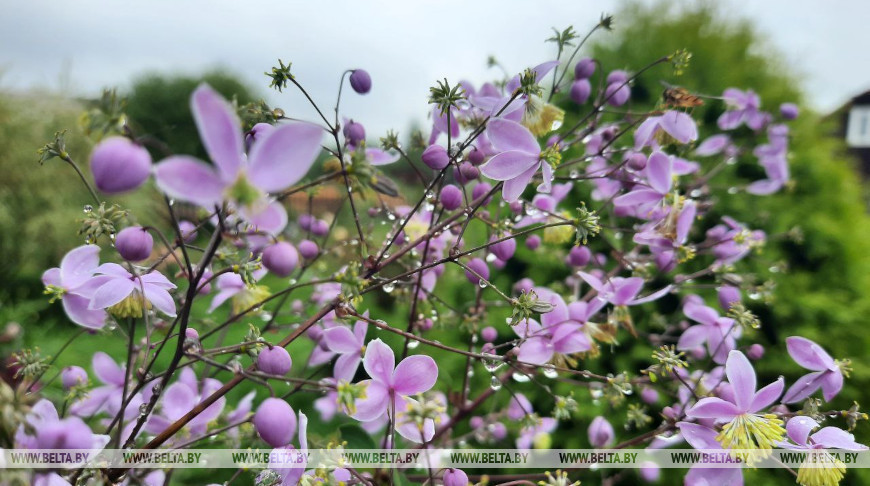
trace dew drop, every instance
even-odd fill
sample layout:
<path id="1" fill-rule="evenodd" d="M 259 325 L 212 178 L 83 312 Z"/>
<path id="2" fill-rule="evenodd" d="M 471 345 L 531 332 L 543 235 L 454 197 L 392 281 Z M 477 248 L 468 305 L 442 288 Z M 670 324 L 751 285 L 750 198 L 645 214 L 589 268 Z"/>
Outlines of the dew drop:
<path id="1" fill-rule="evenodd" d="M 393 282 L 388 282 L 383 285 L 382 288 L 384 292 L 389 294 L 390 293 L 395 289 L 395 283 Z"/>
<path id="2" fill-rule="evenodd" d="M 420 346 L 418 345 L 420 344 L 419 341 L 411 339 L 408 343 L 408 348 L 411 349 L 415 349 Z"/>
<path id="3" fill-rule="evenodd" d="M 498 377 L 494 376 L 493 376 L 490 383 L 490 388 L 493 390 L 497 391 L 501 389 L 503 385 L 501 381 Z"/>
<path id="4" fill-rule="evenodd" d="M 527 375 L 523 373 L 515 372 L 512 376 L 513 380 L 519 383 L 525 383 L 530 381 L 530 377 Z"/>
<path id="5" fill-rule="evenodd" d="M 86 214 L 88 214 L 92 212 L 93 210 L 93 206 L 89 204 L 83 207 L 83 212 Z"/>
<path id="6" fill-rule="evenodd" d="M 479 287 L 482 288 L 482 289 L 487 287 L 488 285 L 487 281 L 480 279 L 478 285 L 479 283 Z"/>

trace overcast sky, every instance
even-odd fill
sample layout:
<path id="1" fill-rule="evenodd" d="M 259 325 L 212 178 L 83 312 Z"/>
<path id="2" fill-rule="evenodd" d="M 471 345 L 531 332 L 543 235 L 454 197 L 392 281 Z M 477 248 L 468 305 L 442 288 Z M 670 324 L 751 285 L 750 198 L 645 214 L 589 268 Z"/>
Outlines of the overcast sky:
<path id="1" fill-rule="evenodd" d="M 602 12 L 616 12 L 619 1 L 485 0 L 324 1 L 254 0 L 151 0 L 136 2 L 97 0 L 0 0 L 0 89 L 47 88 L 78 94 L 95 94 L 105 86 L 127 86 L 136 75 L 149 71 L 197 73 L 217 65 L 231 68 L 290 113 L 313 117 L 299 96 L 271 94 L 264 88 L 268 78 L 262 75 L 280 58 L 293 62 L 293 73 L 326 108 L 332 106 L 340 74 L 347 68 L 364 67 L 373 76 L 374 88 L 368 96 L 347 96 L 343 112 L 364 122 L 373 136 L 390 127 L 403 128 L 412 120 L 424 120 L 427 90 L 437 78 L 466 79 L 478 83 L 498 75 L 486 68 L 486 57 L 494 55 L 514 72 L 552 57 L 552 44 L 543 44 L 552 26 L 564 27 L 572 23 L 581 33 L 594 24 Z M 804 86 L 814 107 L 827 112 L 870 86 L 869 0 L 721 0 L 722 7 L 731 14 L 749 16 L 804 77 Z"/>

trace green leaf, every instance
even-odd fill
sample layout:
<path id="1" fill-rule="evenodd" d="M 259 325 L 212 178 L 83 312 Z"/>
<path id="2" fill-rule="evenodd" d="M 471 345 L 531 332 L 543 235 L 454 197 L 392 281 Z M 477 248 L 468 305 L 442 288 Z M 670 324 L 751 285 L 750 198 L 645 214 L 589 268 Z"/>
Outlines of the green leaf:
<path id="1" fill-rule="evenodd" d="M 347 442 L 347 449 L 376 449 L 378 447 L 371 435 L 367 432 L 358 426 L 353 424 L 346 424 L 339 427 L 339 430 L 342 440 Z"/>

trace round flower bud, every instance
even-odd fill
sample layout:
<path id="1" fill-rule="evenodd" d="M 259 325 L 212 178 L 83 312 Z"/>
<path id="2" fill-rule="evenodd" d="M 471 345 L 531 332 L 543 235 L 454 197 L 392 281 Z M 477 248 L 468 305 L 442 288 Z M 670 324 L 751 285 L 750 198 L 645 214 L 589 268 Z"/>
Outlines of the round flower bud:
<path id="1" fill-rule="evenodd" d="M 440 193 L 439 200 L 444 208 L 449 211 L 455 210 L 461 206 L 463 199 L 462 191 L 456 186 L 451 184 L 448 184 L 443 187 Z"/>
<path id="2" fill-rule="evenodd" d="M 91 155 L 90 166 L 97 188 L 101 191 L 108 194 L 116 194 L 130 191 L 139 187 L 147 180 L 150 174 L 152 161 L 148 151 L 127 138 L 115 136 L 107 138 L 97 145 Z"/>
<path id="3" fill-rule="evenodd" d="M 317 256 L 319 252 L 318 245 L 314 242 L 310 240 L 304 240 L 299 243 L 298 248 L 299 252 L 304 259 L 311 259 Z"/>
<path id="4" fill-rule="evenodd" d="M 488 326 L 481 330 L 481 338 L 486 342 L 490 343 L 496 340 L 498 336 L 497 330 L 493 326 Z"/>
<path id="5" fill-rule="evenodd" d="M 363 125 L 352 120 L 349 120 L 347 124 L 343 128 L 343 133 L 346 140 L 351 146 L 356 146 L 365 139 L 366 133 Z"/>
<path id="6" fill-rule="evenodd" d="M 724 285 L 718 289 L 718 297 L 719 303 L 722 309 L 727 312 L 733 304 L 742 302 L 741 301 L 740 289 L 736 287 L 728 285 Z"/>
<path id="7" fill-rule="evenodd" d="M 479 258 L 474 258 L 466 265 L 470 270 L 474 271 L 477 275 L 468 270 L 466 270 L 465 274 L 469 282 L 476 284 L 480 282 L 481 278 L 488 280 L 489 278 L 489 269 L 485 261 Z"/>
<path id="8" fill-rule="evenodd" d="M 764 355 L 765 351 L 764 347 L 760 344 L 755 343 L 751 345 L 747 351 L 746 355 L 749 359 L 754 360 L 760 360 Z"/>
<path id="9" fill-rule="evenodd" d="M 299 260 L 299 255 L 296 249 L 291 243 L 282 241 L 264 248 L 262 255 L 262 261 L 265 268 L 274 274 L 283 277 L 287 277 L 294 271 L 298 264 Z"/>
<path id="10" fill-rule="evenodd" d="M 657 402 L 659 397 L 658 393 L 654 388 L 648 387 L 644 387 L 641 391 L 641 399 L 646 403 L 651 405 Z"/>
<path id="11" fill-rule="evenodd" d="M 264 441 L 273 447 L 281 447 L 290 443 L 296 430 L 297 422 L 296 416 L 292 408 L 286 401 L 276 398 L 267 398 L 261 403 L 254 416 L 252 422 L 257 432 Z"/>
<path id="12" fill-rule="evenodd" d="M 628 73 L 622 70 L 614 70 L 607 75 L 606 82 L 608 84 L 621 84 L 625 83 L 628 79 Z"/>
<path id="13" fill-rule="evenodd" d="M 468 486 L 469 482 L 468 477 L 463 471 L 459 469 L 449 468 L 444 472 L 443 479 L 443 486 Z"/>
<path id="14" fill-rule="evenodd" d="M 438 145 L 429 145 L 423 152 L 421 156 L 423 162 L 430 168 L 434 170 L 443 170 L 449 163 L 449 156 L 446 149 L 442 146 Z"/>
<path id="15" fill-rule="evenodd" d="M 504 439 L 507 435 L 507 429 L 505 425 L 499 422 L 490 425 L 490 431 L 494 439 L 499 440 Z"/>
<path id="16" fill-rule="evenodd" d="M 418 321 L 417 328 L 421 331 L 425 332 L 431 330 L 434 325 L 434 322 L 429 318 L 425 318 L 425 319 Z"/>
<path id="17" fill-rule="evenodd" d="M 585 246 L 576 246 L 571 249 L 568 256 L 568 263 L 573 266 L 578 267 L 582 267 L 588 264 L 591 259 L 592 255 L 590 250 Z"/>
<path id="18" fill-rule="evenodd" d="M 298 223 L 301 229 L 306 231 L 310 231 L 312 224 L 315 219 L 311 214 L 306 213 L 302 214 L 298 217 Z"/>
<path id="19" fill-rule="evenodd" d="M 630 98 L 630 90 L 628 85 L 623 85 L 621 81 L 618 83 L 613 83 L 608 85 L 605 91 L 605 99 L 608 99 L 607 103 L 615 107 L 623 106 Z"/>
<path id="20" fill-rule="evenodd" d="M 310 230 L 313 235 L 321 237 L 326 236 L 329 232 L 329 225 L 326 221 L 319 219 L 312 219 Z"/>
<path id="21" fill-rule="evenodd" d="M 153 238 L 147 230 L 139 226 L 134 226 L 123 229 L 116 235 L 115 242 L 115 247 L 121 257 L 128 261 L 135 262 L 147 259 L 151 254 L 153 247 Z"/>
<path id="22" fill-rule="evenodd" d="M 570 96 L 571 100 L 578 104 L 585 104 L 591 93 L 591 85 L 588 79 L 577 79 L 572 85 L 570 91 Z"/>
<path id="23" fill-rule="evenodd" d="M 509 260 L 514 254 L 516 250 L 516 242 L 515 238 L 511 238 L 492 244 L 489 248 L 492 253 L 500 260 L 505 261 Z M 512 235 L 508 234 L 505 234 L 500 237 L 494 235 L 491 237 L 491 241 L 496 241 Z"/>
<path id="24" fill-rule="evenodd" d="M 477 183 L 472 190 L 472 200 L 476 201 L 477 200 L 486 195 L 489 194 L 492 189 L 492 187 L 489 183 L 485 182 Z M 491 198 L 484 201 L 484 205 L 490 202 Z"/>
<path id="25" fill-rule="evenodd" d="M 529 278 L 524 278 L 515 283 L 513 289 L 516 294 L 522 293 L 528 293 L 534 286 L 534 282 Z"/>
<path id="26" fill-rule="evenodd" d="M 631 169 L 638 171 L 642 170 L 646 167 L 648 160 L 644 154 L 640 153 L 632 153 L 627 159 L 627 166 Z"/>
<path id="27" fill-rule="evenodd" d="M 479 177 L 480 173 L 479 169 L 468 161 L 460 163 L 459 170 L 463 178 L 468 181 L 477 179 Z"/>
<path id="28" fill-rule="evenodd" d="M 61 380 L 63 388 L 67 391 L 74 386 L 83 385 L 88 383 L 88 374 L 84 369 L 78 366 L 68 366 L 63 369 L 61 373 Z"/>
<path id="29" fill-rule="evenodd" d="M 472 429 L 479 429 L 485 426 L 485 422 L 482 416 L 474 416 L 469 419 L 469 424 Z"/>
<path id="30" fill-rule="evenodd" d="M 588 431 L 588 438 L 593 447 L 601 448 L 612 444 L 615 436 L 614 430 L 610 423 L 602 416 L 596 416 L 590 425 Z"/>
<path id="31" fill-rule="evenodd" d="M 280 346 L 274 346 L 270 348 L 268 347 L 261 350 L 257 357 L 257 368 L 261 371 L 273 375 L 282 376 L 289 372 L 292 366 L 292 360 L 286 349 Z"/>
<path id="32" fill-rule="evenodd" d="M 371 78 L 368 72 L 362 69 L 354 69 L 349 78 L 350 84 L 354 91 L 360 94 L 365 94 L 370 91 L 372 84 Z"/>
<path id="33" fill-rule="evenodd" d="M 594 74 L 596 67 L 594 60 L 590 58 L 582 58 L 575 66 L 575 79 L 586 79 L 590 77 Z"/>
<path id="34" fill-rule="evenodd" d="M 181 220 L 178 224 L 179 224 L 179 229 L 182 236 L 183 241 L 186 243 L 192 242 L 196 239 L 197 235 L 196 225 L 189 221 L 185 220 Z"/>
<path id="35" fill-rule="evenodd" d="M 792 120 L 797 118 L 799 114 L 799 109 L 797 105 L 793 103 L 783 103 L 780 107 L 780 113 L 783 118 L 787 120 Z"/>
<path id="36" fill-rule="evenodd" d="M 199 334 L 197 330 L 193 328 L 188 327 L 187 329 L 186 327 L 185 334 L 186 338 L 191 339 L 199 339 Z"/>
<path id="37" fill-rule="evenodd" d="M 541 242 L 541 237 L 538 235 L 531 235 L 526 239 L 525 244 L 528 249 L 532 250 L 536 250 L 540 246 Z"/>
<path id="38" fill-rule="evenodd" d="M 485 161 L 485 157 L 484 153 L 476 148 L 473 148 L 468 154 L 467 158 L 469 162 L 476 166 L 481 165 Z"/>

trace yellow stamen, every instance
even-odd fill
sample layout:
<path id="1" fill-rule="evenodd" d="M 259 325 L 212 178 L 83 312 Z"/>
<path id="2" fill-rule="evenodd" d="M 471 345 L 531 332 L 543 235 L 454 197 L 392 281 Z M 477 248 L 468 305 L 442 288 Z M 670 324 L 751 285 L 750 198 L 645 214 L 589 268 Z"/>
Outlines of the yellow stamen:
<path id="1" fill-rule="evenodd" d="M 773 447 L 785 437 L 785 430 L 782 426 L 784 422 L 772 414 L 760 415 L 745 413 L 736 417 L 724 426 L 721 432 L 717 435 L 716 440 L 726 449 L 736 449 L 741 450 L 756 449 L 762 451 L 761 455 L 750 455 L 745 459 L 748 464 L 759 458 L 767 457 Z"/>
<path id="2" fill-rule="evenodd" d="M 799 469 L 797 477 L 797 482 L 803 486 L 837 486 L 844 476 L 846 469 L 844 463 L 835 458 L 828 453 L 823 451 L 810 451 L 806 459 Z"/>

